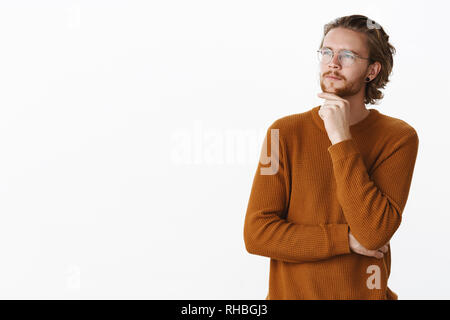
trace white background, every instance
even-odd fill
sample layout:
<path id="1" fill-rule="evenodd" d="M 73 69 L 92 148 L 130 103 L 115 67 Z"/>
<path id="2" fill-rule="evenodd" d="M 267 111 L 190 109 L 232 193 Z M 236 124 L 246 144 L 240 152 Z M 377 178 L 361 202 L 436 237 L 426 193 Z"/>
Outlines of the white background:
<path id="1" fill-rule="evenodd" d="M 369 107 L 407 122 L 419 133 L 419 151 L 409 197 L 401 225 L 391 241 L 392 268 L 388 286 L 403 299 L 449 299 L 449 225 L 449 89 L 448 1 L 313 1 L 308 3 L 297 1 L 59 1 L 30 1 L 0 1 L 0 298 L 116 299 L 265 299 L 268 290 L 269 258 L 246 253 L 243 238 L 244 218 L 265 130 L 274 120 L 287 115 L 307 111 L 323 102 L 315 95 L 320 91 L 316 53 L 321 40 L 324 24 L 339 16 L 363 13 L 384 27 L 397 51 L 392 75 L 381 104 Z"/>

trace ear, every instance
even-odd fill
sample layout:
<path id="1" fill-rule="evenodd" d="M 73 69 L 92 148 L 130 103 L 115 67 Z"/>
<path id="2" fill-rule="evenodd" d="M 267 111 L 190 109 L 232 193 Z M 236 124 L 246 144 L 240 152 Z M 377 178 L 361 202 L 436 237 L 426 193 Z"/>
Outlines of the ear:
<path id="1" fill-rule="evenodd" d="M 381 63 L 377 61 L 375 61 L 375 62 L 368 66 L 368 72 L 366 76 L 366 77 L 370 77 L 370 79 L 374 79 L 378 74 L 381 70 Z"/>

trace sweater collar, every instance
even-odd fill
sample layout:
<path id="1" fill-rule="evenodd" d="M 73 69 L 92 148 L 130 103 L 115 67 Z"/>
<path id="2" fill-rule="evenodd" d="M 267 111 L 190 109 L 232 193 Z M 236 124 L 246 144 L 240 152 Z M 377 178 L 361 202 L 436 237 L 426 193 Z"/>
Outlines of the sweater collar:
<path id="1" fill-rule="evenodd" d="M 380 112 L 376 109 L 367 109 L 371 112 L 365 118 L 355 124 L 351 125 L 350 128 L 351 132 L 357 132 L 362 131 L 367 128 L 379 118 Z M 310 111 L 312 115 L 313 121 L 318 127 L 320 129 L 325 132 L 326 132 L 325 126 L 323 121 L 321 117 L 319 116 L 318 112 L 321 106 L 322 105 L 320 105 L 311 109 Z"/>

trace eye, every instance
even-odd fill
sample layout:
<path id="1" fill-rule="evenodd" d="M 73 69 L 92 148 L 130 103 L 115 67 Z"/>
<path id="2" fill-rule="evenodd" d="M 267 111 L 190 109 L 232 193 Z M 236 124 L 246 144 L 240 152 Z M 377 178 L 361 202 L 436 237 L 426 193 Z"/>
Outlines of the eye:
<path id="1" fill-rule="evenodd" d="M 330 56 L 332 55 L 332 51 L 329 49 L 322 49 L 322 55 L 326 56 Z"/>
<path id="2" fill-rule="evenodd" d="M 353 54 L 349 52 L 342 52 L 341 55 L 342 58 L 350 60 L 354 60 L 355 58 L 354 54 Z"/>

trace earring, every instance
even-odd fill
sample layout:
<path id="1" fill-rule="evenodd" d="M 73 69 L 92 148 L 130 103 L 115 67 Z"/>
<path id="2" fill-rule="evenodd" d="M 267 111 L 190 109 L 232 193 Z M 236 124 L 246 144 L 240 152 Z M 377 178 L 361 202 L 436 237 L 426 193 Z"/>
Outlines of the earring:
<path id="1" fill-rule="evenodd" d="M 367 81 L 365 82 L 370 82 L 372 80 L 368 77 L 367 76 L 365 80 Z"/>

